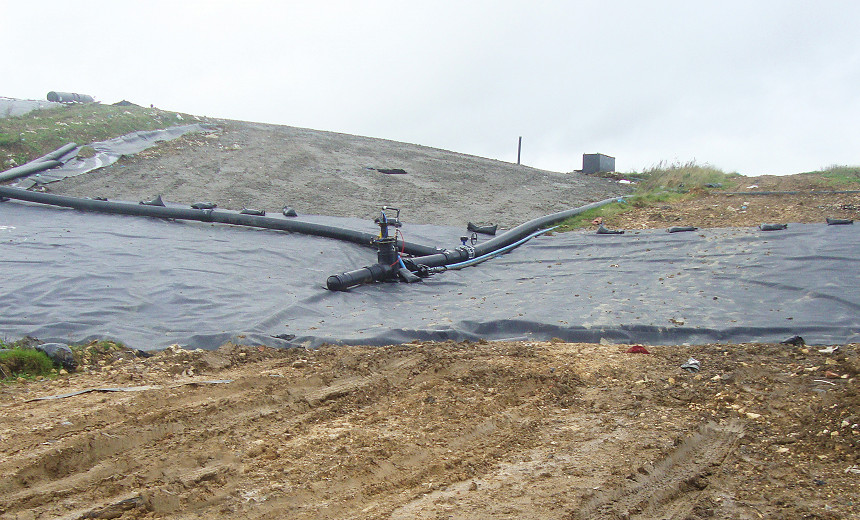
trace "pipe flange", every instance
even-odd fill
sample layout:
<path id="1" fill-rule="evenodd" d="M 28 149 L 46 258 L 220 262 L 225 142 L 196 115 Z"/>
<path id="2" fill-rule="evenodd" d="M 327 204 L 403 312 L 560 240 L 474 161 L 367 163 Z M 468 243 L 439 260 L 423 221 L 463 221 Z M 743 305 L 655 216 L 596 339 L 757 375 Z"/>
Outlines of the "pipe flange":
<path id="1" fill-rule="evenodd" d="M 471 246 L 465 245 L 461 246 L 456 249 L 459 251 L 465 252 L 468 255 L 468 259 L 473 259 L 475 256 L 475 248 Z"/>

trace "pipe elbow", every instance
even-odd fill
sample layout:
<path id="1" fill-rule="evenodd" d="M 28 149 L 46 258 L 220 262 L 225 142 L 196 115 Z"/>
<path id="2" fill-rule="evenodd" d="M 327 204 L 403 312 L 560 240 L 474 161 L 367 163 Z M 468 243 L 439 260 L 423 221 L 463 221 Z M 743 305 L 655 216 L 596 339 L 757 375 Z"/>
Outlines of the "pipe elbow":
<path id="1" fill-rule="evenodd" d="M 339 275 L 332 275 L 328 277 L 326 284 L 328 290 L 333 291 L 346 291 L 349 287 L 346 281 Z"/>
<path id="2" fill-rule="evenodd" d="M 375 264 L 353 271 L 329 276 L 326 285 L 329 290 L 336 291 L 345 291 L 349 288 L 367 283 L 383 281 L 389 278 L 394 271 L 392 267 L 380 264 Z"/>

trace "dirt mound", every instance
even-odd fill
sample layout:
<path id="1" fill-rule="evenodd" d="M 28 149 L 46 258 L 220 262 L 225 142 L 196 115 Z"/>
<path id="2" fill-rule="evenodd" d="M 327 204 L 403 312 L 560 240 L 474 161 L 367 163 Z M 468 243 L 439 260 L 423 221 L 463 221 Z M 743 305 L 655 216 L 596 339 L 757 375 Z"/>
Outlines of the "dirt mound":
<path id="1" fill-rule="evenodd" d="M 49 190 L 59 194 L 129 200 L 149 200 L 160 193 L 168 201 L 184 203 L 211 201 L 226 209 L 256 208 L 279 213 L 286 204 L 305 214 L 374 218 L 383 204 L 401 208 L 406 222 L 464 226 L 468 221 L 497 223 L 509 227 L 546 214 L 627 193 L 629 189 L 611 180 L 570 173 L 558 173 L 406 143 L 283 126 L 227 121 L 212 121 L 222 129 L 207 135 L 190 134 L 97 171 L 49 185 Z"/>
<path id="2" fill-rule="evenodd" d="M 607 219 L 606 224 L 621 229 L 645 229 L 666 228 L 679 225 L 688 225 L 704 228 L 754 227 L 764 223 L 826 223 L 826 218 L 860 220 L 860 193 L 836 193 L 833 187 L 820 188 L 829 193 L 816 193 L 811 191 L 817 183 L 813 181 L 808 184 L 795 185 L 802 193 L 790 194 L 776 193 L 758 196 L 754 190 L 749 193 L 727 194 L 716 191 L 700 194 L 696 198 L 676 202 L 660 203 Z"/>
<path id="3" fill-rule="evenodd" d="M 648 347 L 650 354 L 625 354 L 628 346 L 549 343 L 458 343 L 449 342 L 383 347 L 324 347 L 315 351 L 226 346 L 215 352 L 168 350 L 146 359 L 117 355 L 90 361 L 90 370 L 51 380 L 2 387 L 0 518 L 657 518 L 856 518 L 860 511 L 858 451 L 860 412 L 857 390 L 858 350 L 853 344 L 832 353 L 788 345 L 710 345 L 694 347 Z M 679 368 L 691 355 L 702 362 L 697 374 Z M 103 389 L 59 399 L 33 400 L 95 388 Z M 105 387 L 122 387 L 128 391 L 105 391 Z"/>

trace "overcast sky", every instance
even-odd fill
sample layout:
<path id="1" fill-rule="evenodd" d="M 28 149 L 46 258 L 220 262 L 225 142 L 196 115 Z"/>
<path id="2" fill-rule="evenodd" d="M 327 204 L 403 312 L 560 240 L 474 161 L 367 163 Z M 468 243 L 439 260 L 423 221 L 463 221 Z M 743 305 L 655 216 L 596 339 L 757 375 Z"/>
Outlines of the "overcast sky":
<path id="1" fill-rule="evenodd" d="M 860 165 L 860 2 L 853 0 L 646 1 L 642 0 L 348 1 L 77 1 L 0 0 L 0 46 L 3 50 L 0 96 L 42 100 L 50 90 L 89 94 L 104 103 L 126 100 L 193 114 L 289 125 L 397 140 L 515 162 L 518 135 L 523 137 L 523 164 L 558 171 L 580 169 L 583 152 L 615 155 L 618 171 L 641 170 L 663 161 L 696 161 L 747 175 L 799 173 L 837 164 Z"/>

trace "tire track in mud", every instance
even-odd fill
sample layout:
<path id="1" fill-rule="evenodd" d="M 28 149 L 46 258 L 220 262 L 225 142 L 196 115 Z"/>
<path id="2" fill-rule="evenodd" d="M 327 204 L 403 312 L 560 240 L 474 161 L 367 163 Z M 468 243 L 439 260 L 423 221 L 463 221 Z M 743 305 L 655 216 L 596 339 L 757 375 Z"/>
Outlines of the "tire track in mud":
<path id="1" fill-rule="evenodd" d="M 678 375 L 676 350 L 654 346 L 651 356 L 629 356 L 620 347 L 558 344 L 527 345 L 443 343 L 385 347 L 325 347 L 317 351 L 274 352 L 238 347 L 214 354 L 218 378 L 230 384 L 191 386 L 187 377 L 173 375 L 170 352 L 141 364 L 142 383 L 163 385 L 160 389 L 124 395 L 84 395 L 63 401 L 26 402 L 20 397 L 0 405 L 8 423 L 0 427 L 4 448 L 0 456 L 0 519 L 25 518 L 292 518 L 297 520 L 323 518 L 601 518 L 628 519 L 740 518 L 739 507 L 762 489 L 746 459 L 754 443 L 743 438 L 744 432 L 757 443 L 768 422 L 747 421 L 724 401 L 708 401 L 708 392 L 727 391 L 732 404 L 750 406 L 746 388 L 763 382 L 734 361 L 722 361 L 723 345 L 704 352 L 733 370 L 731 383 Z M 29 383 L 26 397 L 55 392 L 58 384 Z M 101 376 L 81 374 L 65 391 L 92 385 Z M 695 391 L 700 391 L 694 401 L 671 397 Z M 744 457 L 734 457 L 735 445 L 745 445 Z M 783 374 L 785 365 L 777 365 L 773 373 Z"/>
<path id="2" fill-rule="evenodd" d="M 83 500 L 111 504 L 128 495 L 130 489 L 145 489 L 157 492 L 176 483 L 184 485 L 202 480 L 195 476 L 204 472 L 204 480 L 210 480 L 214 470 L 222 482 L 228 480 L 223 476 L 235 473 L 240 467 L 232 457 L 217 453 L 204 457 L 193 454 L 191 447 L 201 447 L 210 444 L 227 430 L 212 425 L 228 418 L 229 410 L 219 412 L 211 402 L 207 408 L 200 395 L 240 400 L 248 393 L 240 388 L 220 388 L 209 391 L 189 388 L 166 388 L 134 396 L 130 409 L 152 405 L 153 411 L 139 415 L 132 413 L 118 414 L 117 410 L 127 411 L 124 402 L 113 402 L 105 398 L 85 400 L 83 405 L 91 419 L 72 417 L 79 422 L 79 430 L 73 434 L 65 433 L 29 449 L 22 449 L 6 462 L 16 469 L 0 476 L 0 509 L 7 514 L 30 509 L 39 504 L 51 504 L 49 511 L 54 515 Z M 70 406 L 72 401 L 33 405 L 55 410 Z M 151 461 L 172 461 L 163 470 L 153 471 Z M 104 417 L 111 417 L 110 426 L 105 427 Z M 145 503 L 159 502 L 158 497 Z"/>
<path id="3" fill-rule="evenodd" d="M 638 476 L 632 481 L 594 496 L 582 509 L 571 512 L 569 519 L 607 518 L 631 520 L 638 519 L 660 518 L 665 520 L 684 519 L 691 514 L 709 483 L 709 478 L 716 468 L 720 467 L 743 435 L 743 428 L 737 421 L 722 425 L 713 423 L 704 424 L 698 432 L 685 439 L 669 454 L 650 468 L 640 468 Z"/>
<path id="4" fill-rule="evenodd" d="M 89 482 L 106 482 L 137 468 L 137 464 L 121 454 L 147 444 L 157 442 L 170 435 L 183 434 L 184 426 L 176 423 L 168 423 L 129 435 L 112 432 L 89 433 L 70 440 L 63 446 L 47 452 L 29 462 L 9 478 L 0 481 L 0 493 L 19 506 L 25 507 L 33 503 L 38 503 L 46 497 L 59 498 L 74 494 L 76 488 Z"/>
<path id="5" fill-rule="evenodd" d="M 286 500 L 271 500 L 287 508 L 290 500 L 324 487 L 336 496 L 353 494 L 386 497 L 398 489 L 416 486 L 453 470 L 464 471 L 481 460 L 447 456 L 445 445 L 451 444 L 460 451 L 485 444 L 504 444 L 516 429 L 516 417 L 452 416 L 463 447 L 451 442 L 451 434 L 422 434 L 422 445 L 412 445 L 397 434 L 388 441 L 348 429 L 350 423 L 375 414 L 384 423 L 393 403 L 403 398 L 419 380 L 412 377 L 427 367 L 418 367 L 424 356 L 398 352 L 368 372 L 347 368 L 332 372 L 325 370 L 283 380 L 262 374 L 243 377 L 228 385 L 204 388 L 163 388 L 130 397 L 121 403 L 103 398 L 89 397 L 76 401 L 47 401 L 34 405 L 53 417 L 75 402 L 92 418 L 78 423 L 76 433 L 58 433 L 38 450 L 23 448 L 8 460 L 11 471 L 0 478 L 0 518 L 37 508 L 55 518 L 64 512 L 68 518 L 83 518 L 95 508 L 76 509 L 78 503 L 101 504 L 95 509 L 133 506 L 139 510 L 170 515 L 183 511 L 210 510 L 219 503 L 246 492 L 251 482 L 270 480 L 273 473 L 296 471 L 284 458 L 309 464 L 293 480 L 307 481 L 312 489 L 286 483 Z M 368 453 L 323 453 L 342 429 Z M 455 364 L 449 378 L 460 377 L 471 370 L 473 363 Z M 451 401 L 457 411 L 463 402 L 458 398 Z M 276 362 L 270 369 L 280 371 L 286 367 Z M 147 467 L 154 461 L 161 469 Z M 147 409 L 140 414 L 126 412 Z"/>
<path id="6" fill-rule="evenodd" d="M 65 416 L 68 408 L 78 405 L 80 412 L 70 418 L 76 423 L 76 432 L 59 432 L 38 445 L 19 448 L 6 462 L 15 471 L 5 472 L 0 478 L 0 509 L 8 514 L 29 509 L 34 505 L 52 503 L 51 511 L 68 510 L 69 505 L 85 500 L 111 504 L 128 495 L 128 490 L 148 481 L 145 487 L 157 490 L 169 481 L 192 482 L 196 473 L 202 471 L 209 473 L 213 467 L 219 468 L 219 474 L 236 473 L 236 464 L 230 458 L 219 455 L 201 458 L 188 455 L 188 446 L 201 446 L 208 440 L 224 433 L 218 422 L 229 417 L 230 411 L 217 409 L 218 402 L 231 399 L 239 401 L 249 393 L 239 385 L 232 388 L 192 388 L 193 384 L 185 388 L 165 387 L 115 400 L 92 396 L 79 400 L 53 401 L 27 405 L 39 409 L 51 416 Z M 159 473 L 153 472 L 150 461 L 172 459 L 170 466 Z M 150 410 L 144 413 L 135 413 L 136 410 Z"/>
<path id="7" fill-rule="evenodd" d="M 271 474 L 283 474 L 286 478 L 281 492 L 267 499 L 265 511 L 277 510 L 295 518 L 316 518 L 354 511 L 360 502 L 366 514 L 386 516 L 407 497 L 418 495 L 485 471 L 489 463 L 520 443 L 529 443 L 534 433 L 531 404 L 511 399 L 505 405 L 483 396 L 488 405 L 470 414 L 464 412 L 463 405 L 485 392 L 474 388 L 463 392 L 463 381 L 473 382 L 474 361 L 459 362 L 451 358 L 435 361 L 431 365 L 408 358 L 388 364 L 384 386 L 371 383 L 378 378 L 349 376 L 333 380 L 324 388 L 295 390 L 292 394 L 313 410 L 313 423 L 281 446 L 272 462 L 262 460 L 246 473 L 259 482 L 271 481 Z M 366 406 L 355 407 L 348 404 L 369 389 L 378 389 Z M 303 468 L 283 466 L 279 460 L 302 458 Z M 268 517 L 266 512 L 242 509 L 247 518 Z M 436 374 L 444 372 L 441 380 L 428 380 L 423 371 L 429 368 Z M 342 447 L 332 452 L 333 440 Z M 366 425 L 358 431 L 353 426 L 357 424 Z M 314 495 L 325 500 L 311 500 Z M 505 378 L 515 376 L 505 372 Z"/>

